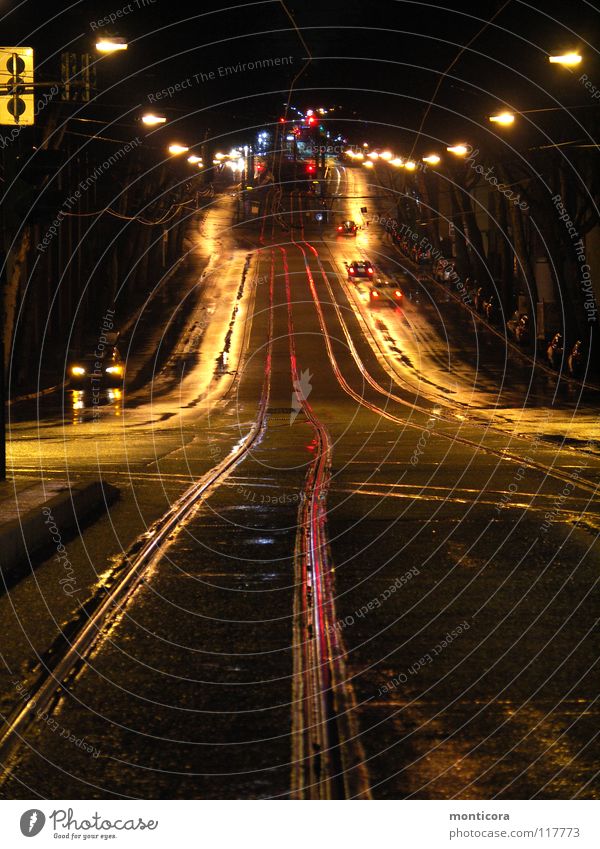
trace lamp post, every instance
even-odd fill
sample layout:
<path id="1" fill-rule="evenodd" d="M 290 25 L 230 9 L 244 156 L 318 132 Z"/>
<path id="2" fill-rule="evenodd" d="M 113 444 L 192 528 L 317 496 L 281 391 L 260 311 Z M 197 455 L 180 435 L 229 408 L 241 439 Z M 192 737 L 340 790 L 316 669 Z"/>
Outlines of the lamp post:
<path id="1" fill-rule="evenodd" d="M 582 60 L 582 56 L 575 51 L 571 51 L 557 55 L 551 55 L 547 58 L 551 64 L 558 64 L 564 67 L 574 67 L 579 65 Z"/>
<path id="2" fill-rule="evenodd" d="M 470 151 L 470 146 L 463 143 L 459 143 L 452 146 L 447 147 L 447 151 L 458 157 L 463 157 L 467 155 Z"/>
<path id="3" fill-rule="evenodd" d="M 96 43 L 96 50 L 100 53 L 105 54 L 109 54 L 121 51 L 125 51 L 129 48 L 127 42 L 122 38 L 110 38 L 100 38 Z"/>
<path id="4" fill-rule="evenodd" d="M 142 123 L 147 126 L 157 126 L 163 124 L 165 124 L 167 120 L 166 117 L 157 115 L 153 113 L 147 113 L 142 116 Z"/>
<path id="5" fill-rule="evenodd" d="M 506 127 L 514 125 L 515 119 L 515 115 L 511 112 L 505 111 L 498 114 L 493 115 L 489 117 L 489 121 L 496 124 L 500 126 Z"/>

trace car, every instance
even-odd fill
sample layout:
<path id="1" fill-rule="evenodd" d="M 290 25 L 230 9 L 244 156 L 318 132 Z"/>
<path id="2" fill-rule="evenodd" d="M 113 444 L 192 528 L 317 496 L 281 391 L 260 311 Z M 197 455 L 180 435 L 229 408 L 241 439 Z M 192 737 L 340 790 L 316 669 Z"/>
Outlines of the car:
<path id="1" fill-rule="evenodd" d="M 382 278 L 378 278 L 373 281 L 369 296 L 370 307 L 388 306 L 394 308 L 402 305 L 404 296 L 402 290 L 394 281 L 390 281 Z"/>
<path id="2" fill-rule="evenodd" d="M 88 339 L 81 348 L 70 352 L 67 365 L 67 374 L 70 385 L 79 389 L 90 389 L 95 391 L 104 388 L 113 387 L 122 385 L 125 374 L 125 364 L 121 357 L 117 347 L 118 333 L 105 333 L 97 339 Z"/>
<path id="3" fill-rule="evenodd" d="M 371 263 L 366 260 L 359 261 L 355 260 L 348 264 L 347 263 L 348 280 L 355 280 L 358 278 L 363 278 L 372 279 L 374 273 L 374 269 Z"/>
<path id="4" fill-rule="evenodd" d="M 348 236 L 356 237 L 358 228 L 355 222 L 351 220 L 347 220 L 340 223 L 337 227 L 337 235 Z"/>

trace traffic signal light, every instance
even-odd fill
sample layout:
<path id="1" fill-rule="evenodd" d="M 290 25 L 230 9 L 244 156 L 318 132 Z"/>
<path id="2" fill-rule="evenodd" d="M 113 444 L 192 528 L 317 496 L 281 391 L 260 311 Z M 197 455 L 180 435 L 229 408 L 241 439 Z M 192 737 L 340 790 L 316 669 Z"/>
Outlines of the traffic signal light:
<path id="1" fill-rule="evenodd" d="M 65 101 L 80 101 L 89 102 L 92 92 L 96 87 L 96 69 L 92 55 L 87 53 L 79 54 L 72 52 L 62 52 L 61 57 L 61 99 Z"/>
<path id="2" fill-rule="evenodd" d="M 30 125 L 34 124 L 33 63 L 33 48 L 21 47 L 0 47 L 0 125 Z"/>
<path id="3" fill-rule="evenodd" d="M 306 166 L 306 172 L 310 174 L 315 173 L 316 169 L 315 165 L 311 163 Z"/>

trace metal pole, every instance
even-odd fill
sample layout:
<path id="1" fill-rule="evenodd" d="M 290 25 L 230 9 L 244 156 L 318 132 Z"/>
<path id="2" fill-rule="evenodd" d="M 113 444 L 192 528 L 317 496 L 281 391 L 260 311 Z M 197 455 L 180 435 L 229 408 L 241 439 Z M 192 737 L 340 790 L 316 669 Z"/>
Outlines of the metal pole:
<path id="1" fill-rule="evenodd" d="M 2 281 L 2 285 L 0 285 L 0 320 L 1 324 L 0 331 L 0 480 L 6 480 L 6 407 L 5 384 L 4 329 L 4 282 L 6 278 L 6 267 Z"/>
<path id="2" fill-rule="evenodd" d="M 4 268 L 0 278 L 0 480 L 6 480 L 6 410 L 5 383 L 5 357 L 4 353 L 5 341 L 5 292 L 8 280 L 8 253 L 6 249 L 8 241 L 6 229 L 6 218 L 3 203 L 0 207 L 0 223 L 2 234 L 2 253 Z M 6 157 L 3 149 L 2 156 L 2 168 L 5 179 L 5 185 L 8 185 L 6 166 Z"/>

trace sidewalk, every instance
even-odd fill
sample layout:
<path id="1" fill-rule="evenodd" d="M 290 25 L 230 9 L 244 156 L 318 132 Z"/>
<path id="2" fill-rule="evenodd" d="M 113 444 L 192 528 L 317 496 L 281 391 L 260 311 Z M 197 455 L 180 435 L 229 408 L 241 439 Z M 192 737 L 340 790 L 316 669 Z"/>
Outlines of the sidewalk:
<path id="1" fill-rule="evenodd" d="M 59 557 L 64 551 L 64 539 L 69 539 L 91 518 L 104 511 L 119 495 L 117 488 L 100 480 L 69 484 L 66 480 L 41 480 L 33 478 L 21 478 L 0 483 L 0 560 L 1 592 L 13 585 L 35 567 L 35 555 L 55 549 Z"/>
<path id="2" fill-rule="evenodd" d="M 545 360 L 545 344 L 543 344 L 541 353 L 537 352 L 534 346 L 522 346 L 510 337 L 504 320 L 499 324 L 489 323 L 481 313 L 477 311 L 471 299 L 467 302 L 459 290 L 453 291 L 452 287 L 437 280 L 429 267 L 420 265 L 406 255 L 390 234 L 386 233 L 385 238 L 398 253 L 403 263 L 410 268 L 416 279 L 423 278 L 432 283 L 442 292 L 446 295 L 446 304 L 450 301 L 473 320 L 490 335 L 500 341 L 507 354 L 511 354 L 514 362 L 525 363 L 550 377 L 564 384 L 576 385 L 591 391 L 600 391 L 600 384 L 589 379 L 584 380 L 580 378 L 571 376 L 564 370 L 560 373 L 548 365 Z"/>

